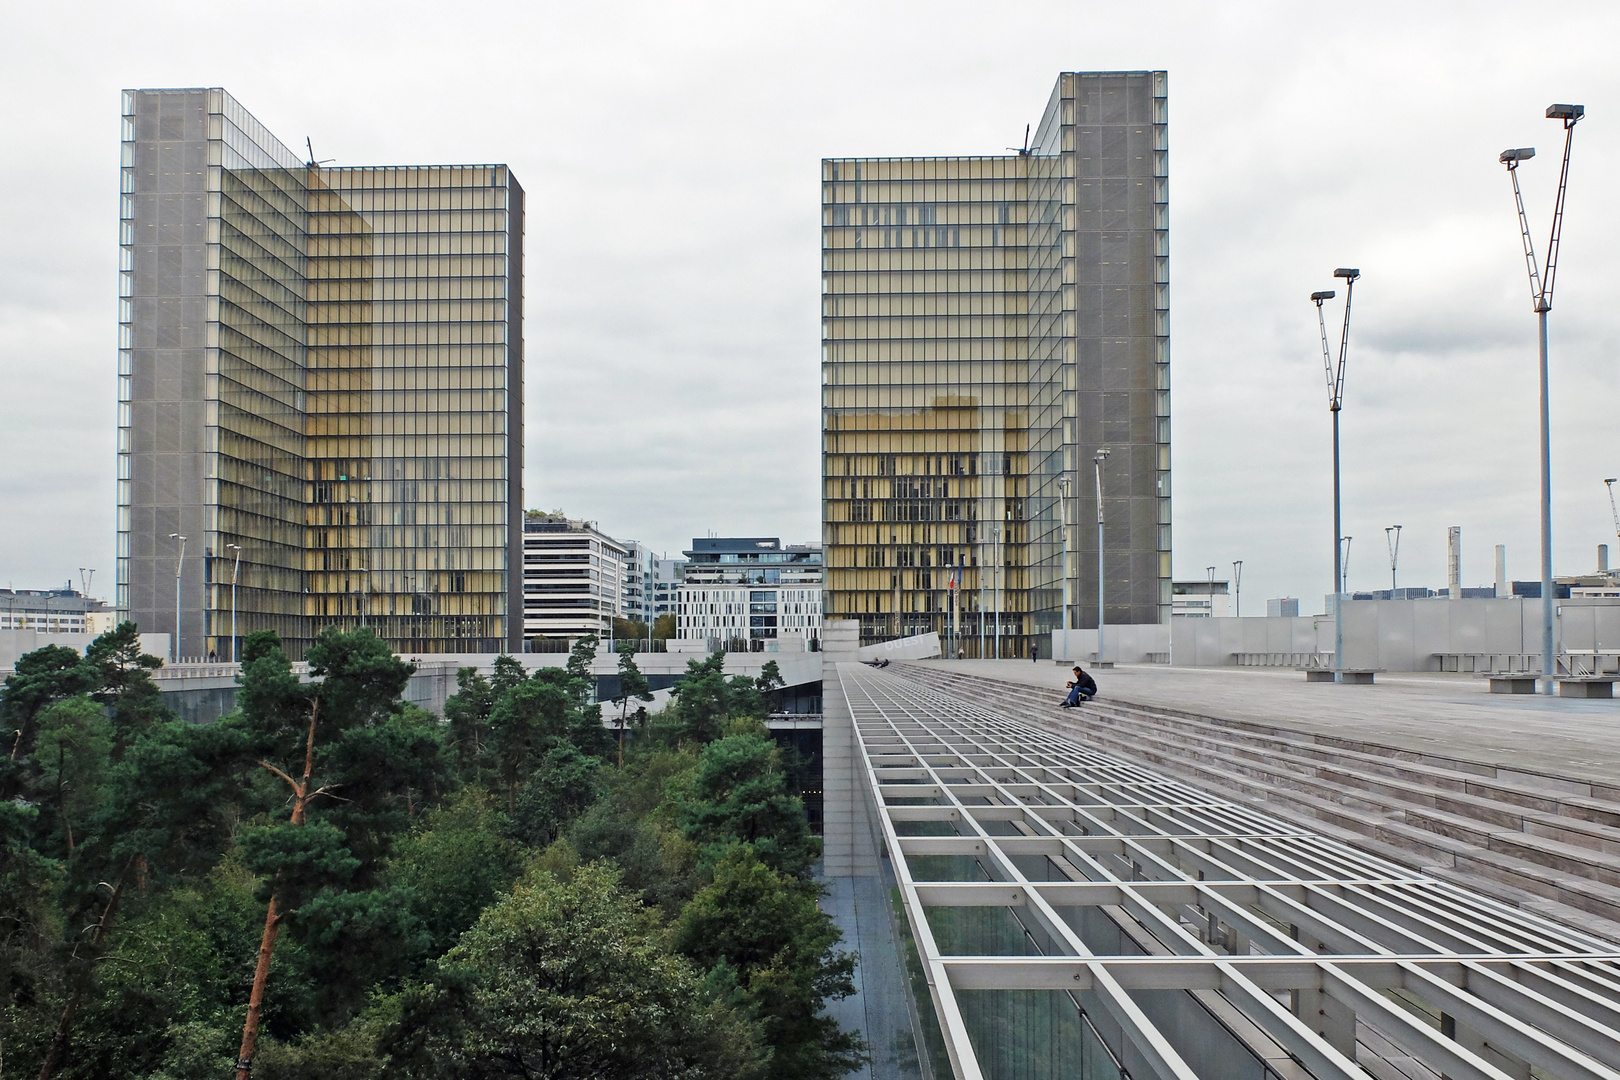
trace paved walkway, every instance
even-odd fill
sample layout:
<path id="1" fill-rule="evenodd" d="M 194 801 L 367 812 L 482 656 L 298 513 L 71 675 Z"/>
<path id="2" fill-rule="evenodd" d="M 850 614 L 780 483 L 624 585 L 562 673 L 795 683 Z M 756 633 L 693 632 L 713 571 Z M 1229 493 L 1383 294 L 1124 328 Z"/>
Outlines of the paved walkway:
<path id="1" fill-rule="evenodd" d="M 1494 766 L 1585 781 L 1620 784 L 1620 700 L 1590 700 L 1521 695 L 1491 695 L 1484 678 L 1434 673 L 1380 673 L 1374 686 L 1305 683 L 1303 674 L 1289 669 L 1233 668 L 1183 668 L 1158 665 L 1127 665 L 1094 673 L 1101 697 L 1229 719 L 1262 723 L 1310 733 L 1332 735 Z M 1048 661 L 978 660 L 910 662 L 1052 688 L 1054 705 L 1061 698 L 1067 670 Z"/>

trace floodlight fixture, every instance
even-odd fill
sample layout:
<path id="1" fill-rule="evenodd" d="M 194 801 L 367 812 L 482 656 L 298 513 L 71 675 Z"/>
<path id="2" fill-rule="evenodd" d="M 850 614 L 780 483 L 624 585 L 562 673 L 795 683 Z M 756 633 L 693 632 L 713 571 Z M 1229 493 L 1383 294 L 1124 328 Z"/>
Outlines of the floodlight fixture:
<path id="1" fill-rule="evenodd" d="M 1340 345 L 1336 363 L 1331 353 L 1326 329 L 1323 301 L 1335 297 L 1333 289 L 1314 292 L 1310 296 L 1317 309 L 1333 434 L 1333 521 L 1335 537 L 1334 564 L 1334 670 L 1336 680 L 1343 666 L 1343 645 L 1342 606 L 1345 557 L 1342 518 L 1340 451 L 1340 415 L 1343 405 L 1344 374 L 1348 348 L 1348 334 L 1354 287 L 1361 274 L 1360 269 L 1340 267 L 1334 270 L 1332 277 L 1346 281 L 1346 303 L 1344 311 Z"/>
<path id="2" fill-rule="evenodd" d="M 1551 310 L 1567 188 L 1574 126 L 1586 113 L 1583 105 L 1555 104 L 1546 108 L 1545 117 L 1562 121 L 1566 137 L 1548 247 L 1544 267 L 1538 267 L 1517 173 L 1517 164 L 1534 156 L 1532 148 L 1503 151 L 1498 160 L 1506 165 L 1514 195 L 1533 307 L 1539 321 L 1539 400 L 1540 438 L 1542 634 L 1541 638 L 1542 692 L 1553 694 L 1556 674 L 1555 639 L 1555 602 L 1552 563 L 1551 506 L 1551 479 L 1548 336 L 1548 314 Z"/>

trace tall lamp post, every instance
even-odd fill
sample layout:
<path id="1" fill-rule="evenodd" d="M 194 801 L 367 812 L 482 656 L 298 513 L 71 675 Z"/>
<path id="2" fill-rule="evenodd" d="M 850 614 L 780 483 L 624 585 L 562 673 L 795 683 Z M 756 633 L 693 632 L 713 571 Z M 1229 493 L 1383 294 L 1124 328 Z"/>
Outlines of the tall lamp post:
<path id="1" fill-rule="evenodd" d="M 1562 121 L 1566 139 L 1545 266 L 1544 276 L 1539 273 L 1517 174 L 1518 165 L 1534 156 L 1533 147 L 1504 150 L 1498 160 L 1507 167 L 1514 193 L 1533 304 L 1539 323 L 1539 374 L 1541 495 L 1541 583 L 1543 618 L 1542 641 L 1543 694 L 1553 694 L 1557 660 L 1554 655 L 1554 588 L 1552 572 L 1549 385 L 1548 372 L 1548 314 L 1551 310 L 1555 275 L 1563 218 L 1574 126 L 1584 115 L 1583 105 L 1555 104 L 1548 107 L 1544 116 Z"/>
<path id="2" fill-rule="evenodd" d="M 992 581 L 994 615 L 995 620 L 994 643 L 996 659 L 1002 658 L 1001 634 L 1001 573 L 1002 569 L 1001 538 L 1002 532 L 1001 525 L 992 526 L 994 569 L 994 575 Z"/>
<path id="3" fill-rule="evenodd" d="M 182 619 L 181 592 L 181 575 L 187 538 L 179 533 L 169 534 L 169 538 L 178 540 L 178 551 L 175 580 L 176 609 L 175 618 L 175 640 L 172 652 L 174 663 L 180 663 Z"/>
<path id="4" fill-rule="evenodd" d="M 365 575 L 362 579 L 363 584 L 361 598 L 360 627 L 366 629 L 369 604 L 369 568 L 360 567 L 356 569 L 360 574 Z"/>
<path id="5" fill-rule="evenodd" d="M 1098 646 L 1097 663 L 1099 667 L 1103 666 L 1105 655 L 1105 543 L 1103 488 L 1103 464 L 1112 451 L 1108 448 L 1100 448 L 1093 457 L 1096 481 L 1098 545 L 1097 561 L 1098 583 Z"/>
<path id="6" fill-rule="evenodd" d="M 1343 666 L 1343 571 L 1340 448 L 1340 414 L 1342 410 L 1344 375 L 1354 282 L 1360 277 L 1360 270 L 1352 268 L 1338 268 L 1333 276 L 1346 281 L 1346 300 L 1338 359 L 1336 366 L 1330 354 L 1322 305 L 1324 301 L 1335 297 L 1335 290 L 1312 292 L 1311 297 L 1318 313 L 1326 379 L 1329 392 L 1333 439 L 1333 522 L 1335 538 L 1334 571 L 1334 660 L 1335 680 L 1339 679 Z"/>
<path id="7" fill-rule="evenodd" d="M 1060 512 L 1062 547 L 1063 605 L 1061 628 L 1067 633 L 1071 626 L 1072 595 L 1071 591 L 1069 526 L 1067 508 L 1069 497 L 1071 482 L 1067 475 L 1062 475 L 1057 480 L 1060 491 Z M 1068 640 L 1065 636 L 1065 648 Z"/>
<path id="8" fill-rule="evenodd" d="M 231 663 L 239 663 L 239 656 L 237 614 L 237 586 L 242 548 L 236 544 L 226 544 L 226 548 L 235 551 L 231 584 L 231 594 L 232 616 L 231 625 L 232 637 Z"/>
<path id="9" fill-rule="evenodd" d="M 1235 596 L 1235 617 L 1241 617 L 1241 571 L 1244 560 L 1235 560 L 1233 563 L 1233 569 Z"/>
<path id="10" fill-rule="evenodd" d="M 1398 524 L 1386 528 L 1386 536 L 1390 558 L 1391 576 L 1391 599 L 1395 599 L 1394 594 L 1397 588 L 1397 568 L 1399 543 L 1402 526 Z"/>

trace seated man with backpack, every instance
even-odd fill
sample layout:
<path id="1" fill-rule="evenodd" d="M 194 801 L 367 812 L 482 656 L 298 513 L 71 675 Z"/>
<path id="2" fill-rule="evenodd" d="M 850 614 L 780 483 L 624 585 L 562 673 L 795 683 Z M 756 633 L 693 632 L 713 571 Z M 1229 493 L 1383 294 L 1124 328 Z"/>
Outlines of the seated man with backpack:
<path id="1" fill-rule="evenodd" d="M 1078 665 L 1072 668 L 1074 679 L 1066 684 L 1068 695 L 1059 707 L 1077 707 L 1090 700 L 1097 694 L 1098 689 L 1095 680 Z"/>

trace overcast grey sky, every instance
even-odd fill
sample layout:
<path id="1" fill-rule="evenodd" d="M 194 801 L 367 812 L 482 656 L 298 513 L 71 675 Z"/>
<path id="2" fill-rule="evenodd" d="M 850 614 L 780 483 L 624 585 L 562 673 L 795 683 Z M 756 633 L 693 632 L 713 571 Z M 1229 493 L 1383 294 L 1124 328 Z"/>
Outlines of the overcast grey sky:
<path id="1" fill-rule="evenodd" d="M 1352 588 L 1388 587 L 1384 526 L 1403 523 L 1402 584 L 1444 585 L 1446 526 L 1464 527 L 1464 584 L 1490 581 L 1493 544 L 1506 543 L 1513 578 L 1537 577 L 1535 331 L 1501 148 L 1533 144 L 1541 154 L 1522 170 L 1540 255 L 1556 186 L 1559 127 L 1541 115 L 1551 101 L 1583 102 L 1552 328 L 1556 554 L 1560 573 L 1591 569 L 1597 543 L 1614 540 L 1602 478 L 1620 474 L 1617 166 L 1620 162 L 1620 7 L 1611 3 L 881 3 L 324 3 L 57 3 L 8 9 L 0 66 L 0 584 L 43 587 L 97 566 L 94 593 L 111 593 L 114 484 L 118 92 L 123 87 L 223 85 L 284 141 L 346 164 L 508 161 L 527 189 L 527 505 L 559 508 L 673 553 L 702 533 L 818 537 L 819 160 L 822 156 L 996 153 L 1019 141 L 1061 70 L 1169 69 L 1175 575 L 1196 578 L 1243 558 L 1246 599 L 1300 595 L 1312 609 L 1331 588 L 1330 419 L 1309 292 L 1330 286 L 1334 266 L 1360 267 L 1344 417 L 1345 511 Z"/>

